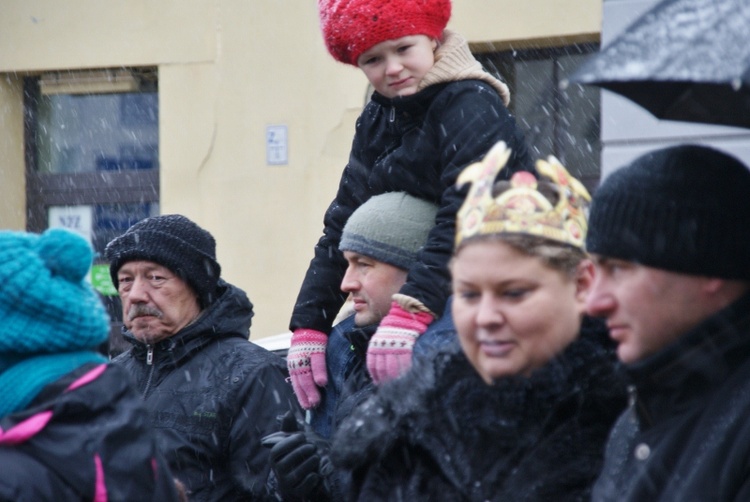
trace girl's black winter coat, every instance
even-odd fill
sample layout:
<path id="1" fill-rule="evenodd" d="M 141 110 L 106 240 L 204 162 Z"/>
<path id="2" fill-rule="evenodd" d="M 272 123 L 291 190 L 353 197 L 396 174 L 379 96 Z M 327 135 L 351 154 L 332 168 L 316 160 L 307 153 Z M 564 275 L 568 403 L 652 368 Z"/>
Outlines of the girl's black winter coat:
<path id="1" fill-rule="evenodd" d="M 327 210 L 324 219 L 324 234 L 315 247 L 315 254 L 301 288 L 290 325 L 290 329 L 307 328 L 327 333 L 346 296 L 338 289 L 347 263 L 338 247 L 344 225 L 354 210 L 373 196 L 387 192 L 405 191 L 416 197 L 430 201 L 439 206 L 436 223 L 418 260 L 410 269 L 406 284 L 400 292 L 417 299 L 440 316 L 450 292 L 450 283 L 447 265 L 452 252 L 455 235 L 455 218 L 466 194 L 454 187 L 456 179 L 463 168 L 481 159 L 496 142 L 504 140 L 513 153 L 509 163 L 512 172 L 523 169 L 533 170 L 522 134 L 496 91 L 488 84 L 479 80 L 458 80 L 453 82 L 432 85 L 413 95 L 390 99 L 375 93 L 359 118 L 348 164 L 343 172 L 336 197 Z"/>

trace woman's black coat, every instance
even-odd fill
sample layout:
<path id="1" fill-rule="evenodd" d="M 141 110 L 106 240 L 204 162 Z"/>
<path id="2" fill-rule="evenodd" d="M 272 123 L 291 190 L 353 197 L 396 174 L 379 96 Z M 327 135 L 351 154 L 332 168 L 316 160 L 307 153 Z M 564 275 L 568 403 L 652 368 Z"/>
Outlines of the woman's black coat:
<path id="1" fill-rule="evenodd" d="M 503 378 L 490 387 L 479 376 L 458 347 L 441 353 L 424 364 L 414 364 L 410 378 L 402 378 L 384 386 L 343 424 L 334 438 L 333 459 L 337 467 L 348 473 L 351 499 L 356 500 L 420 500 L 579 501 L 588 500 L 591 488 L 601 468 L 605 444 L 610 428 L 626 403 L 625 384 L 616 368 L 616 360 L 604 326 L 588 319 L 580 337 L 559 356 L 528 377 Z"/>

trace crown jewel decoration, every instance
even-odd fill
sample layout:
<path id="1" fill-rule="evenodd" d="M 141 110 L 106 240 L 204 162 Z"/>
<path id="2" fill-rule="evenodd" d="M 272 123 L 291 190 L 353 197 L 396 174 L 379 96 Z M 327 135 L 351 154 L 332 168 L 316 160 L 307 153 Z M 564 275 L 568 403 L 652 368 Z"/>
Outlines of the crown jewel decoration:
<path id="1" fill-rule="evenodd" d="M 537 160 L 536 167 L 538 173 L 549 181 L 538 181 L 532 173 L 522 171 L 515 173 L 511 178 L 507 189 L 493 197 L 493 186 L 496 176 L 506 164 L 511 152 L 503 142 L 498 142 L 486 155 L 482 161 L 468 166 L 462 171 L 457 180 L 457 185 L 472 184 L 465 200 L 457 215 L 456 247 L 465 239 L 478 235 L 510 233 L 535 235 L 584 249 L 587 226 L 587 218 L 591 197 L 587 190 L 578 180 L 571 176 L 562 164 L 552 155 L 545 160 Z M 553 191 L 557 192 L 557 202 L 553 204 L 538 188 L 540 183 L 547 183 Z"/>

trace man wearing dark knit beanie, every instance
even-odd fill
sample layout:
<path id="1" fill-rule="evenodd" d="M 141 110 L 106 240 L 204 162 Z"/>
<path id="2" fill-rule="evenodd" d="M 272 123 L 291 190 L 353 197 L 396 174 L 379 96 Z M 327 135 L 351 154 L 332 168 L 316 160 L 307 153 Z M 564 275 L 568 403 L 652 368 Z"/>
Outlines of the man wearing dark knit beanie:
<path id="1" fill-rule="evenodd" d="M 122 301 L 124 337 L 133 347 L 113 360 L 131 373 L 144 400 L 160 446 L 176 478 L 184 484 L 191 501 L 265 500 L 276 496 L 275 482 L 269 480 L 270 470 L 268 452 L 261 444 L 261 438 L 277 430 L 277 416 L 298 408 L 290 386 L 285 380 L 288 374 L 283 359 L 248 341 L 253 308 L 245 292 L 220 278 L 221 268 L 216 260 L 215 241 L 212 235 L 183 215 L 163 215 L 142 220 L 109 243 L 105 251 L 113 281 Z"/>
<path id="2" fill-rule="evenodd" d="M 589 314 L 606 318 L 611 337 L 618 343 L 618 355 L 632 381 L 631 405 L 611 431 L 604 467 L 593 491 L 593 501 L 619 501 L 750 500 L 750 347 L 750 190 L 750 170 L 736 158 L 710 147 L 682 145 L 649 152 L 607 177 L 593 196 L 586 245 L 596 264 L 596 278 L 586 303 Z"/>
<path id="3" fill-rule="evenodd" d="M 338 424 L 375 389 L 366 366 L 366 354 L 369 342 L 380 322 L 389 311 L 394 297 L 406 280 L 408 270 L 415 261 L 433 226 L 438 209 L 436 205 L 403 192 L 391 192 L 372 197 L 352 213 L 343 230 L 339 246 L 349 264 L 340 286 L 342 291 L 349 294 L 355 312 L 333 327 L 325 352 L 325 367 L 329 381 L 319 390 L 320 405 L 310 411 L 310 425 L 298 427 L 306 431 L 284 430 L 268 438 L 267 443 L 272 446 L 271 459 L 282 493 L 293 500 L 337 500 L 342 496 L 340 482 L 328 466 L 329 441 Z M 455 339 L 450 308 L 446 308 L 446 314 L 429 326 L 424 334 L 403 351 L 408 359 L 426 357 L 440 346 Z"/>

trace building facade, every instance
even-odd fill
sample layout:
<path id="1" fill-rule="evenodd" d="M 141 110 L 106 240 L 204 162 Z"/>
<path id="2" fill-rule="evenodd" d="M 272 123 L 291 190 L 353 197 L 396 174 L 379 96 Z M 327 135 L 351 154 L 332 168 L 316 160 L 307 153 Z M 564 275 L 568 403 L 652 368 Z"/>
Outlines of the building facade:
<path id="1" fill-rule="evenodd" d="M 139 219 L 154 214 L 183 213 L 213 233 L 224 278 L 246 290 L 256 309 L 251 338 L 255 339 L 285 331 L 296 295 L 323 225 L 323 214 L 334 195 L 351 143 L 355 123 L 369 90 L 362 72 L 334 61 L 324 49 L 314 0 L 78 0 L 61 3 L 53 0 L 5 0 L 0 25 L 0 228 L 40 231 L 50 226 L 69 226 L 87 236 L 99 253 L 108 240 Z M 577 87 L 562 94 L 556 83 L 598 46 L 603 13 L 601 0 L 455 0 L 449 27 L 463 34 L 488 69 L 498 70 L 507 80 L 513 93 L 511 106 L 539 157 L 554 153 L 590 184 L 596 184 L 599 171 L 599 91 Z M 106 264 L 98 261 L 91 279 L 117 313 L 116 299 L 106 285 Z"/>

